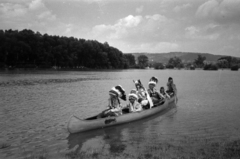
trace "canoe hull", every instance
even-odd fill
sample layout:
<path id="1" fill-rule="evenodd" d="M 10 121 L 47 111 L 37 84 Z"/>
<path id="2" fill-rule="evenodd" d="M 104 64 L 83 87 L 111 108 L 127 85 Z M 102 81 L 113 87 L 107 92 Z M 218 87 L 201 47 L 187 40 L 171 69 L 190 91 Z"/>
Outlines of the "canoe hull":
<path id="1" fill-rule="evenodd" d="M 153 115 L 160 112 L 168 107 L 170 104 L 175 102 L 175 96 L 171 98 L 166 100 L 164 104 L 156 107 L 138 112 L 136 112 L 120 115 L 122 116 L 111 117 L 101 118 L 93 120 L 91 120 L 79 119 L 78 117 L 74 116 L 71 117 L 68 123 L 67 127 L 69 132 L 72 133 L 76 133 L 90 130 L 107 127 L 111 126 L 116 125 L 122 124 L 145 118 Z"/>

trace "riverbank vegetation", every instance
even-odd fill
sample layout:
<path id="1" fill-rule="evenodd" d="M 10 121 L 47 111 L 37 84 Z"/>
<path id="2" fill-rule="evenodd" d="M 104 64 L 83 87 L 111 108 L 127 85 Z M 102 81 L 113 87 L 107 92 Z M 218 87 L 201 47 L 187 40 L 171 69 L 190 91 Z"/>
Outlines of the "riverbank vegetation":
<path id="1" fill-rule="evenodd" d="M 206 58 L 207 57 L 201 56 L 203 55 L 198 55 L 198 57 L 192 62 L 184 62 L 178 57 L 174 57 L 170 58 L 167 64 L 159 63 L 155 63 L 151 65 L 156 69 L 165 69 L 165 68 L 169 69 L 173 69 L 175 68 L 180 69 L 185 68 L 183 69 L 195 70 L 195 68 L 206 70 L 211 70 L 226 69 L 230 69 L 234 71 L 237 71 L 240 65 L 240 58 L 237 58 L 229 56 L 225 56 L 220 58 L 215 62 L 208 62 Z"/>
<path id="2" fill-rule="evenodd" d="M 93 69 L 123 69 L 135 66 L 135 59 L 133 55 L 129 54 L 125 55 L 118 49 L 111 46 L 106 42 L 105 43 L 101 43 L 95 40 L 90 40 L 80 39 L 72 37 L 54 36 L 46 34 L 42 35 L 41 33 L 30 30 L 25 29 L 21 31 L 15 30 L 0 30 L 0 68 L 6 68 L 10 69 L 19 68 L 53 68 L 58 69 L 71 68 L 84 69 L 88 68 Z"/>

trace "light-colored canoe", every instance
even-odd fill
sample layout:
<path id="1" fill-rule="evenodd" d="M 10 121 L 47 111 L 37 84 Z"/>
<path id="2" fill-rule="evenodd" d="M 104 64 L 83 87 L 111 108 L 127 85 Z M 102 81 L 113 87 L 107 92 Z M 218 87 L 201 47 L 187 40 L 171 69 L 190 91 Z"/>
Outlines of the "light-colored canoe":
<path id="1" fill-rule="evenodd" d="M 164 110 L 165 109 L 171 104 L 174 103 L 175 105 L 176 96 L 174 96 L 169 99 L 166 99 L 164 103 L 164 104 L 154 107 L 150 109 L 146 109 L 142 111 L 138 112 L 129 113 L 118 116 L 102 118 L 97 118 L 97 115 L 89 118 L 83 119 L 81 119 L 75 116 L 72 116 L 69 121 L 67 127 L 69 132 L 72 133 L 76 133 L 90 130 L 107 127 L 120 124 L 127 123 L 149 117 Z"/>

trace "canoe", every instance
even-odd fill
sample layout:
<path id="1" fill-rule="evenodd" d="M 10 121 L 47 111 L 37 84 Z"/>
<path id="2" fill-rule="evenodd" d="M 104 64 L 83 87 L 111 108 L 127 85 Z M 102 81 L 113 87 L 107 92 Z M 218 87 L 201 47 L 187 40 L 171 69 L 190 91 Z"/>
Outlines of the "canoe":
<path id="1" fill-rule="evenodd" d="M 164 109 L 168 108 L 169 105 L 173 103 L 175 104 L 175 102 L 176 96 L 174 96 L 169 99 L 166 99 L 164 103 L 164 104 L 154 107 L 150 109 L 146 109 L 142 111 L 138 112 L 129 113 L 118 116 L 114 116 L 103 118 L 97 118 L 97 115 L 85 119 L 81 119 L 76 116 L 72 116 L 69 121 L 67 126 L 69 133 L 76 133 L 90 130 L 107 127 L 122 124 L 127 123 L 149 117 L 164 110 Z"/>

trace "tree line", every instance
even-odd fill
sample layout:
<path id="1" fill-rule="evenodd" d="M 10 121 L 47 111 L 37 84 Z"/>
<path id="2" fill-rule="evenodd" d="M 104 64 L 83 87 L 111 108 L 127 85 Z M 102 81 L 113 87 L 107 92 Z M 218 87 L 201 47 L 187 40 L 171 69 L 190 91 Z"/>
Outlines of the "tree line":
<path id="1" fill-rule="evenodd" d="M 193 60 L 195 61 L 184 63 L 182 62 L 181 58 L 177 57 L 173 57 L 169 59 L 168 63 L 164 66 L 164 64 L 160 63 L 154 63 L 153 66 L 156 69 L 162 69 L 167 68 L 171 69 L 176 68 L 190 68 L 188 69 L 195 68 L 202 68 L 205 70 L 216 70 L 219 68 L 229 68 L 233 70 L 236 69 L 238 69 L 240 65 L 240 58 L 233 57 L 229 56 L 225 56 L 221 57 L 214 63 L 210 63 L 205 60 L 207 60 L 205 56 L 199 55 L 198 55 L 196 59 Z"/>
<path id="2" fill-rule="evenodd" d="M 54 36 L 46 34 L 42 34 L 31 30 L 25 29 L 21 31 L 15 30 L 0 30 L 0 68 L 50 68 L 54 67 L 59 68 L 88 68 L 111 69 L 121 69 L 128 68 L 135 65 L 135 57 L 131 54 L 124 54 L 119 50 L 111 46 L 106 42 L 102 43 L 95 40 L 89 40 L 74 38 L 75 37 Z"/>

